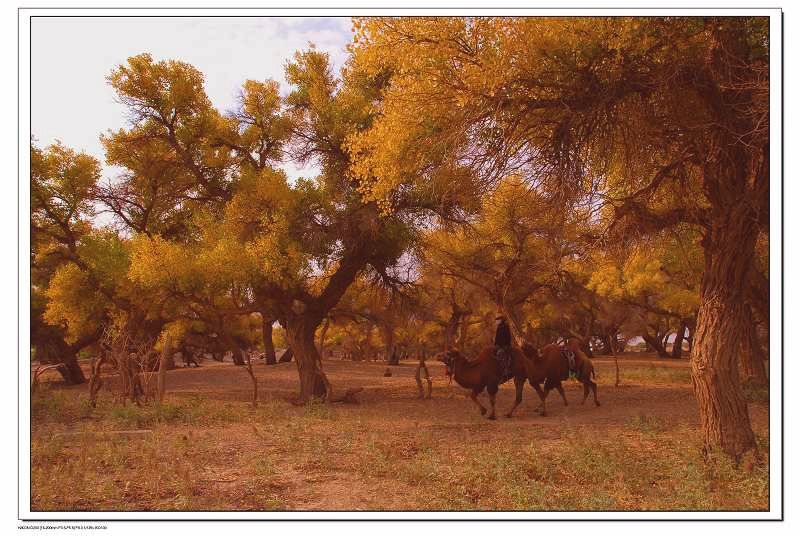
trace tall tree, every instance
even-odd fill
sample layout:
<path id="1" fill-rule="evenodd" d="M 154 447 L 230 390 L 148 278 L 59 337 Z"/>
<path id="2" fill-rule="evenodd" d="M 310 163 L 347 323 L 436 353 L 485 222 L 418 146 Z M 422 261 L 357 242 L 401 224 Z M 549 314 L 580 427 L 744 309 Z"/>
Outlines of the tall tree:
<path id="1" fill-rule="evenodd" d="M 130 173 L 120 185 L 100 191 L 104 202 L 136 236 L 131 278 L 155 292 L 175 293 L 170 303 L 183 303 L 184 314 L 224 327 L 227 317 L 258 311 L 267 322 L 276 318 L 283 328 L 299 369 L 301 401 L 330 394 L 330 383 L 323 373 L 315 338 L 316 330 L 355 280 L 366 272 L 390 284 L 402 279 L 393 268 L 414 238 L 413 230 L 423 213 L 432 214 L 453 206 L 453 201 L 420 184 L 416 175 L 408 178 L 409 189 L 391 207 L 364 197 L 352 171 L 353 163 L 346 142 L 348 137 L 368 127 L 375 116 L 383 84 L 381 76 L 369 76 L 349 66 L 340 78 L 333 74 L 327 55 L 312 49 L 297 54 L 285 69 L 291 92 L 281 99 L 276 82 L 245 82 L 237 109 L 225 116 L 212 108 L 203 90 L 203 75 L 186 63 L 171 61 L 156 62 L 148 55 L 135 56 L 108 77 L 131 116 L 131 126 L 104 137 L 109 161 L 126 167 Z M 319 173 L 312 178 L 289 181 L 276 165 L 290 158 L 301 165 L 312 163 Z M 176 180 L 166 184 L 161 170 L 168 170 Z"/>
<path id="2" fill-rule="evenodd" d="M 769 190 L 769 50 L 768 19 L 755 17 L 671 18 L 614 18 L 390 18 L 357 20 L 356 55 L 376 72 L 392 67 L 393 78 L 385 96 L 384 117 L 354 143 L 366 156 L 361 169 L 380 170 L 383 181 L 370 192 L 379 198 L 409 170 L 443 161 L 460 161 L 491 182 L 514 168 L 557 198 L 580 196 L 615 207 L 615 220 L 632 223 L 628 232 L 649 233 L 682 223 L 697 226 L 703 234 L 704 264 L 700 305 L 692 350 L 692 375 L 707 449 L 719 448 L 737 458 L 756 445 L 738 378 L 738 355 L 747 324 L 746 295 L 759 230 L 768 226 Z"/>

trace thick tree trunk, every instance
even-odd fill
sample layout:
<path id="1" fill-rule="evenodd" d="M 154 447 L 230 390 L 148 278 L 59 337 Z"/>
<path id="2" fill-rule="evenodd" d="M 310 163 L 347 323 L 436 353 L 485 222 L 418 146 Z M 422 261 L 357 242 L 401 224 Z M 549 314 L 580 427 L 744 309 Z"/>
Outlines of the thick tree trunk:
<path id="1" fill-rule="evenodd" d="M 285 326 L 288 342 L 293 352 L 300 379 L 300 389 L 299 402 L 307 402 L 314 398 L 321 398 L 326 395 L 328 388 L 328 381 L 321 369 L 319 356 L 315 342 L 315 333 L 320 322 L 303 316 L 299 316 L 288 321 Z"/>
<path id="2" fill-rule="evenodd" d="M 704 241 L 705 269 L 701 284 L 701 299 L 691 357 L 693 387 L 699 405 L 701 427 L 707 453 L 717 447 L 736 459 L 756 446 L 746 402 L 742 393 L 738 371 L 738 357 L 742 349 L 745 333 L 752 327 L 749 321 L 749 307 L 744 298 L 746 282 L 752 265 L 757 228 L 753 225 L 748 200 L 740 198 L 737 203 L 718 208 L 712 216 L 710 234 Z"/>
<path id="3" fill-rule="evenodd" d="M 262 313 L 262 334 L 266 363 L 268 365 L 273 365 L 277 363 L 273 338 L 273 327 L 274 319 Z"/>

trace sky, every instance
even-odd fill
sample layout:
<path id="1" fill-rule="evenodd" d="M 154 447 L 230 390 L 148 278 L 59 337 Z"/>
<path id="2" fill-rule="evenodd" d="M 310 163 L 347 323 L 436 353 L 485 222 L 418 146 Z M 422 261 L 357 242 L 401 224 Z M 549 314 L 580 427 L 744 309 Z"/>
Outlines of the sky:
<path id="1" fill-rule="evenodd" d="M 346 58 L 345 47 L 351 39 L 350 18 L 272 17 L 228 18 L 216 17 L 190 18 L 185 17 L 65 18 L 33 17 L 31 29 L 31 128 L 39 146 L 46 146 L 58 139 L 69 147 L 93 155 L 104 164 L 104 156 L 98 136 L 109 129 L 115 130 L 127 126 L 125 108 L 116 102 L 113 91 L 106 82 L 106 75 L 131 56 L 148 51 L 156 60 L 171 59 L 189 62 L 205 75 L 205 90 L 214 105 L 223 112 L 233 108 L 240 87 L 246 79 L 281 81 L 283 92 L 288 89 L 284 81 L 284 65 L 296 51 L 314 43 L 318 49 L 329 53 L 336 69 L 342 66 Z M 301 170 L 289 164 L 284 167 L 291 178 L 311 174 L 314 170 Z M 119 170 L 104 166 L 104 178 L 112 178 Z"/>

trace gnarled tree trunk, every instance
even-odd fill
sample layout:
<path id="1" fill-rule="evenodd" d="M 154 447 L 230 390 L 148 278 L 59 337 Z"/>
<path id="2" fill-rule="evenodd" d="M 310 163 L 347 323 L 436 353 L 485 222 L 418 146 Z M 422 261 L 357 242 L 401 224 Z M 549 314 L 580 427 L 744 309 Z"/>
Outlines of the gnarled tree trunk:
<path id="1" fill-rule="evenodd" d="M 739 378 L 739 357 L 746 332 L 753 326 L 747 299 L 748 284 L 754 269 L 755 246 L 761 224 L 769 221 L 769 138 L 760 114 L 741 111 L 766 110 L 764 85 L 749 58 L 750 51 L 744 20 L 735 18 L 707 19 L 706 26 L 713 41 L 704 68 L 698 71 L 698 92 L 718 123 L 703 140 L 703 188 L 711 208 L 706 213 L 706 229 L 703 241 L 705 265 L 701 286 L 701 302 L 693 338 L 691 360 L 693 385 L 700 412 L 700 419 L 706 451 L 719 448 L 737 460 L 745 453 L 757 448 Z M 750 88 L 739 81 L 747 77 Z"/>
<path id="2" fill-rule="evenodd" d="M 704 240 L 705 268 L 701 284 L 701 299 L 691 357 L 691 366 L 694 391 L 699 405 L 701 426 L 706 451 L 718 447 L 736 459 L 756 446 L 746 403 L 741 390 L 738 368 L 745 332 L 750 329 L 749 308 L 744 298 L 746 279 L 751 268 L 757 230 L 752 223 L 751 211 L 745 198 L 713 212 L 709 233 Z"/>
<path id="3" fill-rule="evenodd" d="M 287 319 L 285 327 L 288 343 L 293 352 L 300 380 L 300 389 L 299 402 L 306 402 L 314 398 L 323 398 L 327 393 L 329 384 L 320 366 L 320 358 L 315 341 L 315 334 L 320 321 L 306 316 L 299 316 Z"/>

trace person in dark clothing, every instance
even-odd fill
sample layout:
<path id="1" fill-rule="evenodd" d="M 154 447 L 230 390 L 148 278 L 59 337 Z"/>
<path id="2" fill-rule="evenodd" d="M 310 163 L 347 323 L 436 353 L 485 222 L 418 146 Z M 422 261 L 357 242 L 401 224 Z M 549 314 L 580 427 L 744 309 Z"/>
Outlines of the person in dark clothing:
<path id="1" fill-rule="evenodd" d="M 497 326 L 494 341 L 495 346 L 502 348 L 511 348 L 512 339 L 510 329 L 504 316 L 498 315 L 496 318 L 496 322 Z"/>
<path id="2" fill-rule="evenodd" d="M 503 315 L 497 315 L 496 320 L 497 326 L 494 341 L 496 355 L 498 360 L 502 367 L 504 378 L 508 378 L 510 374 L 512 352 L 511 354 L 512 336 L 507 321 Z"/>

